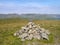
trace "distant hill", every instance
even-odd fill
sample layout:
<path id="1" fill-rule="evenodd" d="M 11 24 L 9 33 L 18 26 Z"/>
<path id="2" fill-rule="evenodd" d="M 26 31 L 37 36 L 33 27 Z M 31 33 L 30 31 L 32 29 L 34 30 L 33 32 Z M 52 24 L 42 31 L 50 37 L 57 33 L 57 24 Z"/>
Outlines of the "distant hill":
<path id="1" fill-rule="evenodd" d="M 20 17 L 30 19 L 38 19 L 43 20 L 47 19 L 48 20 L 60 20 L 60 14 L 24 14 L 20 15 Z"/>
<path id="2" fill-rule="evenodd" d="M 20 16 L 17 14 L 0 14 L 0 19 L 11 18 L 15 18 Z"/>
<path id="3" fill-rule="evenodd" d="M 33 19 L 46 20 L 60 20 L 60 14 L 0 14 L 0 19 L 11 18 L 20 18 L 29 19 Z"/>

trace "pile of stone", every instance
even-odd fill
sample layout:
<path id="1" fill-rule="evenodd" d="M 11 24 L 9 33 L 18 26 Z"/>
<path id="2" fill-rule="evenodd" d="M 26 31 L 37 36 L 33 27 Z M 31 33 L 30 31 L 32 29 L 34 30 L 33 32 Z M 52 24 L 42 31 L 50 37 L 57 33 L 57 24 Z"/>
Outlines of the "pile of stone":
<path id="1" fill-rule="evenodd" d="M 18 36 L 16 37 L 21 38 L 21 41 L 30 40 L 34 39 L 32 38 L 36 39 L 41 40 L 39 39 L 44 39 L 49 40 L 48 35 L 51 33 L 49 31 L 44 29 L 45 28 L 42 28 L 38 25 L 34 24 L 33 22 L 29 22 L 26 26 L 22 27 L 21 30 L 20 30 L 15 33 L 14 32 L 14 36 Z"/>

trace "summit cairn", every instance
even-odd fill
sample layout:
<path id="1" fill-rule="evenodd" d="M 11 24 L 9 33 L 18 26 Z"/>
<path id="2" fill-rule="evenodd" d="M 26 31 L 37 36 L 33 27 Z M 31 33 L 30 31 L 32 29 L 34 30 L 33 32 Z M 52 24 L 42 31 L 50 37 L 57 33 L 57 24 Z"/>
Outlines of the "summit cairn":
<path id="1" fill-rule="evenodd" d="M 36 39 L 41 40 L 39 39 L 44 39 L 49 40 L 48 35 L 51 33 L 49 31 L 44 29 L 45 28 L 41 28 L 39 25 L 34 24 L 36 23 L 30 22 L 25 26 L 20 28 L 22 29 L 14 33 L 14 36 L 16 36 L 21 39 L 21 41 L 29 40 Z"/>

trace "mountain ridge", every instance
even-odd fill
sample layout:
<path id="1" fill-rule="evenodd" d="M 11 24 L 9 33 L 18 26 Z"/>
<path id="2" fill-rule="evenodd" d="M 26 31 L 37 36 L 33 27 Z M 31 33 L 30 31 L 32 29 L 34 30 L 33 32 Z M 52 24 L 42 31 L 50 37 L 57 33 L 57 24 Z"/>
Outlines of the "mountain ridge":
<path id="1" fill-rule="evenodd" d="M 11 18 L 22 18 L 26 19 L 24 18 L 29 19 L 42 19 L 40 20 L 45 19 L 49 19 L 47 20 L 52 19 L 53 19 L 57 20 L 55 19 L 60 20 L 60 14 L 0 14 L 0 19 Z"/>

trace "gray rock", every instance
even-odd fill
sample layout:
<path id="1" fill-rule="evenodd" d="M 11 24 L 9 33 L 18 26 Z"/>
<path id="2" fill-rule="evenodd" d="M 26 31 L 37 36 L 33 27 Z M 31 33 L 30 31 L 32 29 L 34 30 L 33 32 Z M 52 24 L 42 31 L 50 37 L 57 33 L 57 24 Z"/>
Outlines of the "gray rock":
<path id="1" fill-rule="evenodd" d="M 25 41 L 25 39 L 21 39 L 21 41 Z"/>
<path id="2" fill-rule="evenodd" d="M 19 36 L 22 38 L 24 38 L 28 36 L 28 34 L 27 33 L 23 33 L 23 34 Z"/>
<path id="3" fill-rule="evenodd" d="M 49 36 L 45 33 L 42 33 L 41 35 L 43 39 L 45 39 L 49 40 L 48 37 Z"/>

